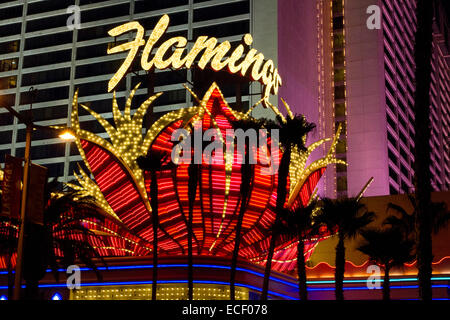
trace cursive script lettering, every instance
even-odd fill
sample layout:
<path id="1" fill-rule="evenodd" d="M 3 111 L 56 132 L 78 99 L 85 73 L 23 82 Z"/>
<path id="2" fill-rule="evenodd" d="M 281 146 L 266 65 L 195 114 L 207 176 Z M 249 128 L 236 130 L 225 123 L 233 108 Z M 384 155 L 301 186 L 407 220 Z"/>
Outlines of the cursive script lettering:
<path id="1" fill-rule="evenodd" d="M 204 36 L 198 37 L 191 50 L 187 53 L 187 39 L 183 37 L 174 37 L 162 43 L 157 49 L 155 55 L 151 57 L 152 50 L 167 30 L 170 20 L 168 15 L 164 15 L 160 19 L 146 42 L 143 38 L 145 33 L 144 28 L 137 22 L 130 22 L 112 29 L 107 33 L 111 36 L 116 37 L 130 31 L 136 31 L 135 40 L 108 49 L 107 53 L 111 54 L 129 50 L 128 56 L 116 73 L 109 82 L 108 91 L 113 90 L 125 75 L 136 56 L 140 47 L 145 45 L 141 58 L 141 67 L 147 71 L 152 68 L 163 69 L 170 68 L 179 69 L 183 67 L 191 68 L 198 57 L 198 67 L 202 70 L 209 66 L 217 72 L 227 68 L 228 72 L 235 74 L 239 73 L 244 77 L 248 76 L 253 81 L 258 81 L 264 85 L 264 100 L 268 101 L 269 96 L 278 94 L 279 88 L 282 84 L 282 80 L 272 60 L 265 60 L 263 54 L 252 48 L 245 55 L 245 48 L 253 44 L 253 39 L 250 34 L 246 34 L 243 39 L 244 44 L 240 44 L 231 52 L 231 45 L 229 41 L 225 41 L 219 44 L 217 38 Z"/>

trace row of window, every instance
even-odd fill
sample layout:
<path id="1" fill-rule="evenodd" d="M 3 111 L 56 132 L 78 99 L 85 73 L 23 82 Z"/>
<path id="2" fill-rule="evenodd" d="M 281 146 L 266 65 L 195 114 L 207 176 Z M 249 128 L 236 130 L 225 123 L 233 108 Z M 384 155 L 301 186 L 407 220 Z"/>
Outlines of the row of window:
<path id="1" fill-rule="evenodd" d="M 72 31 L 67 31 L 30 37 L 25 37 L 23 67 L 28 70 L 22 73 L 22 86 L 30 86 L 39 84 L 56 83 L 53 88 L 41 88 L 33 99 L 29 92 L 20 92 L 18 104 L 27 105 L 32 102 L 36 104 L 69 99 L 69 84 L 71 69 L 70 64 L 58 66 L 47 71 L 31 71 L 33 67 L 47 66 L 71 61 L 72 55 L 71 45 L 74 35 Z M 100 45 L 76 46 L 76 61 L 107 56 L 106 49 L 119 43 L 107 43 L 108 31 L 122 23 L 118 20 L 112 24 L 79 29 L 77 42 L 105 38 Z M 154 78 L 141 71 L 131 75 L 131 88 L 141 81 L 140 90 L 133 100 L 133 110 L 148 97 L 146 88 L 157 86 L 176 85 L 187 82 L 188 75 L 186 70 L 158 72 Z M 228 4 L 216 4 L 193 10 L 193 23 L 250 13 L 250 0 L 232 2 Z M 96 9 L 87 10 L 84 6 L 99 1 L 80 0 L 81 10 L 81 24 L 101 19 L 125 17 L 122 22 L 129 20 L 130 3 L 116 4 Z M 238 36 L 250 32 L 249 19 L 193 29 L 193 38 L 202 35 L 221 37 Z M 116 72 L 123 62 L 122 59 L 88 64 L 77 63 L 74 70 L 75 79 L 112 74 Z M 188 5 L 189 0 L 160 0 L 144 1 L 134 0 L 134 14 L 142 14 L 149 11 Z M 53 17 L 32 19 L 28 19 L 25 32 L 35 32 L 50 28 L 65 27 L 68 14 L 60 14 Z M 68 118 L 68 105 L 64 104 L 50 107 L 38 108 L 33 109 L 34 121 L 62 120 Z M 65 156 L 65 143 L 56 143 L 32 147 L 31 157 L 37 160 Z M 177 105 L 189 103 L 185 88 L 168 90 L 154 102 L 154 106 Z M 94 82 L 75 85 L 79 90 L 80 98 L 106 93 L 108 79 L 100 78 Z M 36 14 L 66 8 L 74 2 L 57 0 L 28 6 L 28 14 Z M 91 97 L 85 104 L 111 121 L 112 100 L 108 99 L 97 100 Z M 104 133 L 104 128 L 88 114 L 84 109 L 80 108 L 81 127 L 95 133 Z M 171 26 L 188 25 L 188 12 L 187 7 L 178 12 L 170 14 Z M 222 88 L 226 97 L 235 97 L 236 90 L 240 90 L 240 96 L 249 95 L 249 85 L 243 85 L 238 89 L 234 86 L 223 84 Z M 0 44 L 0 54 L 19 52 L 20 40 Z M 49 169 L 50 176 L 62 176 L 64 172 L 64 163 L 45 164 Z M 137 19 L 147 31 L 152 30 L 160 16 Z M 17 70 L 18 59 L 14 58 L 0 64 L 0 72 Z M 0 132 L 0 145 L 9 145 L 13 137 L 12 130 Z M 4 27 L 0 26 L 0 32 L 19 34 L 21 22 Z M 35 132 L 32 141 L 39 141 L 56 138 L 45 133 Z M 48 50 L 41 54 L 29 54 L 31 50 L 56 46 L 67 45 L 55 50 Z M 0 116 L 0 125 L 12 125 L 12 118 L 3 112 Z M 143 123 L 151 123 L 163 114 L 156 109 Z M 117 88 L 117 94 L 123 96 L 125 91 L 130 88 L 126 86 L 126 81 L 121 81 Z M 248 109 L 248 101 L 231 103 L 232 107 L 244 110 Z M 16 143 L 23 143 L 25 139 L 25 130 L 20 128 L 17 132 Z M 15 102 L 15 94 L 3 95 L 2 100 L 13 106 Z M 165 34 L 165 38 L 176 36 L 189 37 L 186 30 Z M 118 102 L 121 110 L 125 104 L 125 97 L 119 97 Z M 75 145 L 71 145 L 70 155 L 78 155 Z M 3 162 L 3 155 L 11 151 L 2 149 L 0 153 L 0 162 Z M 23 156 L 23 147 L 16 149 L 16 156 Z M 0 87 L 5 82 L 10 83 L 10 78 L 0 79 Z M 75 167 L 73 161 L 69 166 L 70 175 Z M 22 14 L 22 6 L 16 13 L 19 18 Z M 195 0 L 194 4 L 206 1 Z M 7 11 L 0 9 L 0 15 Z"/>

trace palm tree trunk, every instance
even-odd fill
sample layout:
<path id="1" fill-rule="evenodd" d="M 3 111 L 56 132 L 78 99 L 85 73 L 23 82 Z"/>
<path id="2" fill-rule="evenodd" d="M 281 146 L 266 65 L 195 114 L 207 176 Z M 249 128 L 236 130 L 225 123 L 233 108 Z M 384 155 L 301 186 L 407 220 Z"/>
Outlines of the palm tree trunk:
<path id="1" fill-rule="evenodd" d="M 388 263 L 386 263 L 385 266 L 385 271 L 383 285 L 383 300 L 387 301 L 390 300 L 390 277 L 389 272 L 390 274 L 390 267 Z"/>
<path id="2" fill-rule="evenodd" d="M 269 282 L 270 278 L 271 266 L 272 261 L 275 247 L 276 240 L 275 236 L 276 237 L 275 233 L 271 236 L 270 244 L 267 259 L 265 269 L 264 277 L 263 282 L 263 286 L 261 296 L 261 300 L 267 300 L 268 298 Z"/>
<path id="3" fill-rule="evenodd" d="M 155 170 L 151 170 L 151 191 L 150 189 L 151 197 L 152 216 L 153 234 L 153 264 L 152 287 L 152 300 L 156 300 L 157 294 L 157 282 L 158 260 L 158 255 L 157 251 L 158 247 L 158 237 L 157 232 L 159 223 L 158 210 L 158 190 L 157 179 Z"/>
<path id="4" fill-rule="evenodd" d="M 281 159 L 280 164 L 278 171 L 278 178 L 277 193 L 276 206 L 275 215 L 276 213 L 275 221 L 279 220 L 279 213 L 284 207 L 287 191 L 287 180 L 289 172 L 289 166 L 291 153 L 291 149 L 287 147 L 284 152 Z M 273 230 L 267 259 L 265 269 L 262 292 L 261 295 L 261 300 L 267 300 L 268 295 L 269 283 L 271 268 L 272 260 L 275 248 L 276 237 L 278 236 L 276 230 Z"/>
<path id="5" fill-rule="evenodd" d="M 345 270 L 345 255 L 344 236 L 340 232 L 338 236 L 339 238 L 338 243 L 336 247 L 336 252 L 335 263 L 336 267 L 335 272 L 335 294 L 336 300 L 340 301 L 344 300 L 343 285 L 344 276 Z"/>
<path id="6" fill-rule="evenodd" d="M 430 97 L 432 38 L 433 8 L 433 0 L 417 0 L 417 29 L 415 43 L 416 81 L 415 104 L 415 194 L 417 202 L 416 228 L 417 242 L 417 259 L 419 286 L 419 295 L 422 300 L 432 300 L 432 294 L 431 277 L 432 271 L 432 239 L 431 234 L 432 230 L 431 215 L 429 210 L 431 201 L 430 160 L 430 148 L 429 141 L 431 137 L 430 126 Z"/>
<path id="7" fill-rule="evenodd" d="M 189 172 L 188 190 L 189 206 L 188 229 L 188 300 L 193 300 L 193 242 L 193 209 L 196 196 L 197 184 L 198 186 L 199 165 L 192 162 L 189 166 L 188 172 Z"/>
<path id="8" fill-rule="evenodd" d="M 236 270 L 239 251 L 241 236 L 242 223 L 243 221 L 245 211 L 247 207 L 248 197 L 250 191 L 250 187 L 252 175 L 252 167 L 250 163 L 249 154 L 249 145 L 246 141 L 246 154 L 244 160 L 244 162 L 241 166 L 241 181 L 240 192 L 242 196 L 241 200 L 241 204 L 236 227 L 236 231 L 235 242 L 233 251 L 232 256 L 230 276 L 230 300 L 235 300 L 235 286 Z"/>
<path id="9" fill-rule="evenodd" d="M 300 234 L 299 236 L 299 240 L 297 248 L 297 267 L 299 286 L 299 294 L 300 300 L 308 300 L 307 285 L 306 280 L 307 282 L 306 271 L 306 266 L 304 252 L 304 243 L 302 238 Z"/>
<path id="10" fill-rule="evenodd" d="M 8 299 L 12 299 L 13 293 L 14 279 L 12 273 L 12 262 L 11 262 L 14 249 L 11 245 L 8 249 L 8 253 L 7 257 L 8 261 L 7 265 L 8 277 L 7 282 L 8 280 Z M 9 227 L 8 232 L 8 237 L 9 241 L 7 241 L 11 244 L 12 235 L 13 231 L 11 227 Z"/>
<path id="11" fill-rule="evenodd" d="M 40 281 L 32 279 L 34 280 L 26 280 L 25 285 L 25 299 L 28 300 L 39 300 L 39 282 Z"/>
<path id="12" fill-rule="evenodd" d="M 230 300 L 235 300 L 235 286 L 236 270 L 239 251 L 241 235 L 242 223 L 243 218 L 246 206 L 245 205 L 247 196 L 244 192 L 242 195 L 242 201 L 240 210 L 236 227 L 236 235 L 235 242 L 232 255 L 231 267 L 230 276 Z"/>

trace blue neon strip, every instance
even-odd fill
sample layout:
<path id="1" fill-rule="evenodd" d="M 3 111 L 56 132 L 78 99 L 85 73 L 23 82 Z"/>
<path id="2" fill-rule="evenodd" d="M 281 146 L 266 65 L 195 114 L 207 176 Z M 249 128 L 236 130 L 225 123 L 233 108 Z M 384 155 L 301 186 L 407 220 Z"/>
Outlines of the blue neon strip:
<path id="1" fill-rule="evenodd" d="M 345 287 L 342 289 L 347 290 L 381 290 L 381 288 L 376 288 L 370 289 L 366 287 Z M 392 286 L 389 288 L 394 289 L 416 289 L 419 287 L 416 285 L 411 285 L 409 286 Z M 336 289 L 333 287 L 329 287 L 325 288 L 308 288 L 308 291 L 333 291 Z M 450 286 L 444 285 L 432 285 L 432 288 L 450 288 Z"/>
<path id="2" fill-rule="evenodd" d="M 80 285 L 86 287 L 93 286 L 110 286 L 133 285 L 148 285 L 152 284 L 152 281 L 131 281 L 129 282 L 116 282 L 94 283 L 85 283 Z M 194 283 L 201 284 L 212 284 L 229 285 L 229 283 L 220 281 L 198 280 L 194 280 Z M 66 288 L 66 284 L 44 284 L 38 286 L 41 288 Z M 163 284 L 174 284 L 187 283 L 187 280 L 165 280 L 163 281 L 158 281 L 158 283 Z M 269 291 L 269 295 L 276 296 L 291 300 L 298 300 L 298 298 L 293 297 L 279 293 Z M 336 289 L 333 287 L 326 288 L 308 288 L 308 291 L 314 292 L 321 291 L 333 291 Z M 408 286 L 391 286 L 391 289 L 416 289 L 419 287 L 416 285 L 412 285 Z M 347 291 L 354 290 L 376 290 L 379 288 L 370 289 L 366 287 L 348 287 L 343 289 Z M 259 288 L 254 286 L 238 283 L 236 283 L 236 287 L 237 286 L 248 288 L 257 291 L 263 291 Z M 432 285 L 432 288 L 445 288 L 449 289 L 450 286 L 444 285 Z M 450 299 L 439 298 L 438 298 L 432 300 L 436 300 L 450 300 Z M 0 286 L 0 289 L 8 289 L 8 286 Z"/>
<path id="3" fill-rule="evenodd" d="M 96 268 L 101 271 L 108 270 L 124 270 L 145 269 L 149 269 L 153 268 L 153 265 L 139 265 L 137 266 L 120 266 L 100 267 Z M 197 268 L 204 268 L 223 269 L 228 270 L 232 268 L 228 266 L 201 264 L 194 264 L 193 266 Z M 189 266 L 186 264 L 160 264 L 157 268 L 176 268 L 178 267 L 185 268 Z M 306 282 L 311 285 L 318 284 L 334 284 L 334 280 L 311 280 Z M 418 281 L 418 278 L 394 278 L 389 281 L 394 282 L 409 282 Z M 272 277 L 269 279 L 292 287 L 297 288 L 297 284 L 286 281 Z M 236 270 L 245 272 L 261 277 L 265 276 L 263 274 L 255 271 L 243 268 L 236 268 Z M 364 283 L 368 280 L 362 279 L 356 279 L 352 280 L 344 280 L 344 283 Z M 450 281 L 450 277 L 432 277 L 431 280 L 434 281 Z M 81 271 L 88 271 L 93 270 L 90 268 L 80 268 Z M 7 274 L 7 271 L 0 271 L 0 275 L 3 275 Z M 65 272 L 65 269 L 58 269 L 59 272 Z M 46 272 L 52 272 L 49 268 Z M 383 279 L 380 279 L 379 282 L 383 282 Z"/>

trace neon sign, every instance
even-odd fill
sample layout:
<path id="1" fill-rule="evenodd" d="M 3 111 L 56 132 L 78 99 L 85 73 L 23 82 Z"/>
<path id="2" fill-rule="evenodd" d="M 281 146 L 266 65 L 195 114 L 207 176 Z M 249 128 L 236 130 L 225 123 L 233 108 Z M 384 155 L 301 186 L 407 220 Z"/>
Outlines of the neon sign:
<path id="1" fill-rule="evenodd" d="M 226 68 L 230 73 L 235 74 L 239 73 L 243 76 L 249 76 L 252 81 L 258 81 L 264 85 L 264 102 L 268 102 L 269 96 L 278 94 L 278 89 L 282 84 L 282 80 L 272 60 L 265 60 L 263 54 L 254 49 L 250 49 L 244 56 L 245 49 L 254 43 L 251 34 L 246 34 L 243 38 L 244 44 L 239 45 L 230 53 L 231 45 L 228 40 L 219 44 L 217 38 L 204 36 L 198 37 L 190 51 L 186 53 L 188 41 L 185 37 L 180 36 L 171 38 L 160 45 L 154 56 L 150 58 L 152 50 L 167 30 L 170 20 L 168 15 L 164 15 L 160 19 L 146 42 L 143 38 L 145 34 L 144 28 L 137 21 L 130 22 L 111 29 L 108 33 L 111 37 L 116 37 L 130 31 L 136 31 L 136 35 L 134 40 L 114 47 L 107 50 L 108 55 L 125 51 L 129 51 L 128 55 L 116 73 L 110 80 L 108 86 L 108 92 L 112 91 L 126 74 L 141 46 L 145 45 L 141 58 L 141 67 L 147 71 L 153 68 L 162 69 L 172 68 L 179 69 L 183 67 L 190 68 L 199 57 L 198 66 L 202 70 L 209 66 L 216 71 L 220 71 Z M 203 54 L 199 56 L 202 50 Z"/>

